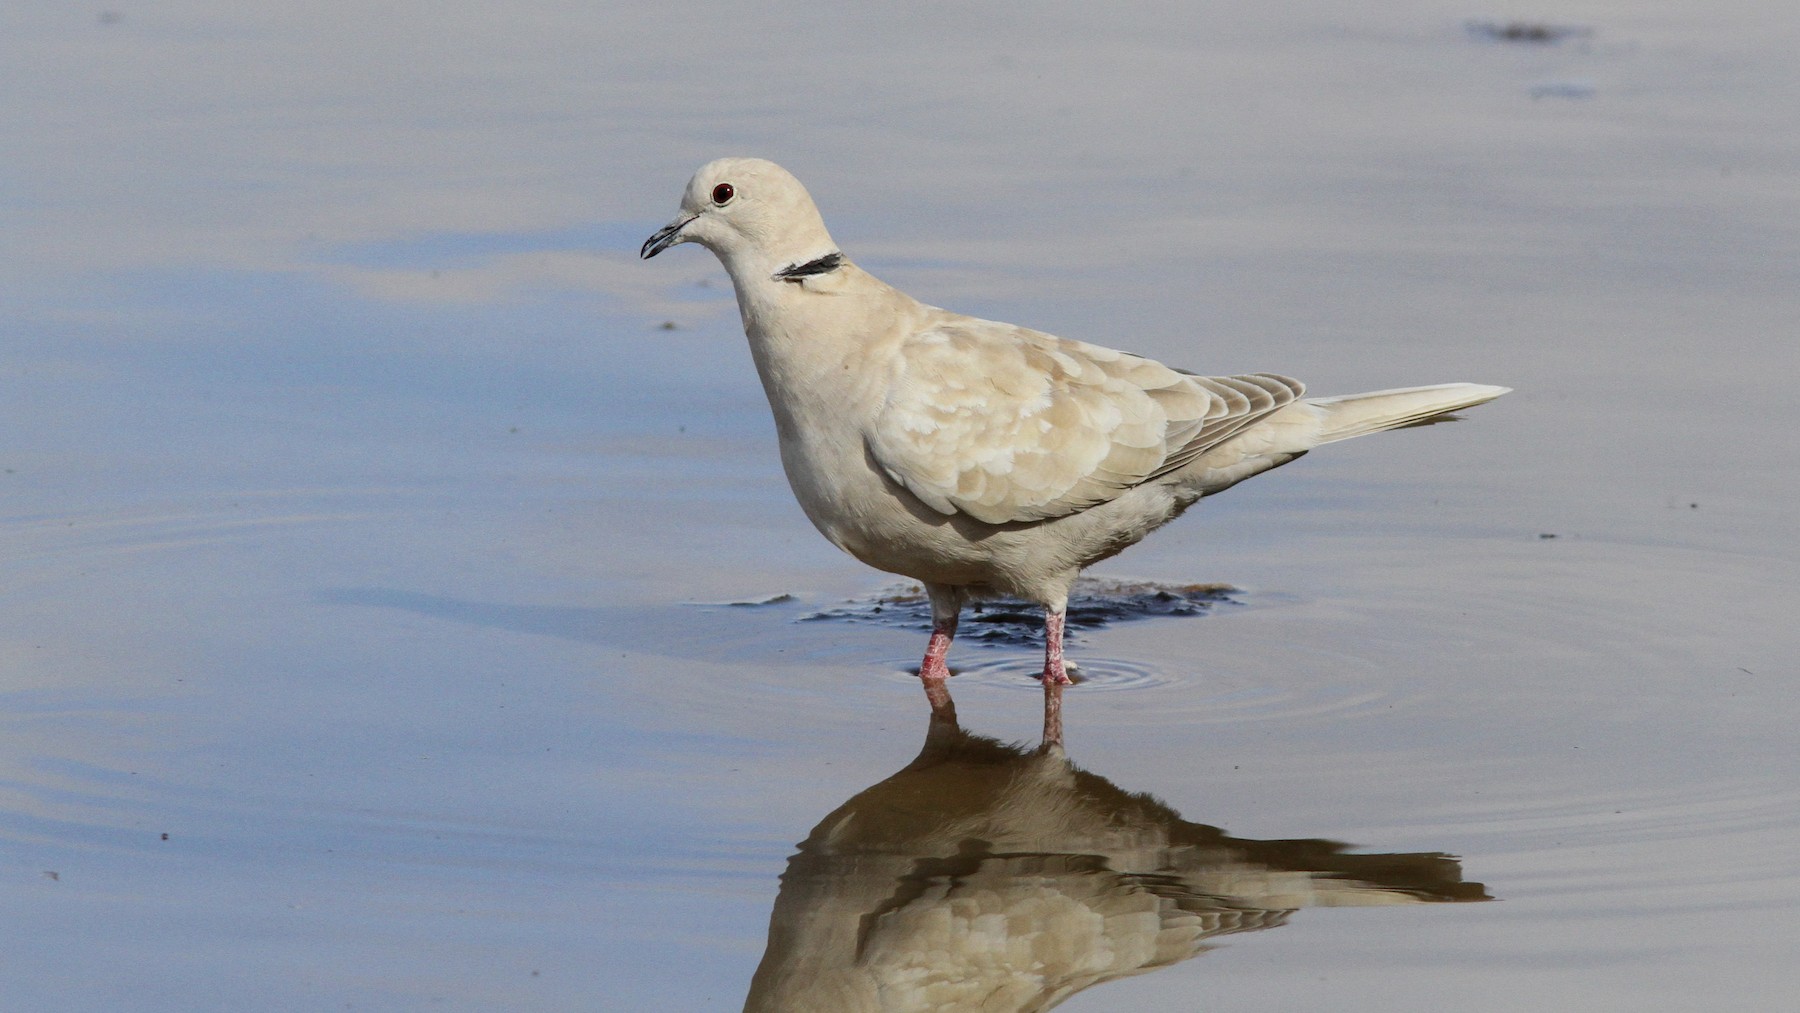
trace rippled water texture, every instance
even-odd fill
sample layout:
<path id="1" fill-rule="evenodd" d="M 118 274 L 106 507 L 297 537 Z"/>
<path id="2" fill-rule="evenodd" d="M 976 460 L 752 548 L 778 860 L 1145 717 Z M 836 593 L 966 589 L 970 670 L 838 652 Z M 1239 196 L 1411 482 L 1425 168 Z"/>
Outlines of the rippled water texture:
<path id="1" fill-rule="evenodd" d="M 942 7 L 173 4 L 0 12 L 0 214 L 0 1008 L 55 1011 L 916 1009 L 1767 1010 L 1792 1006 L 1800 903 L 1800 636 L 1800 460 L 1795 265 L 1800 263 L 1800 21 L 1781 3 L 1729 0 L 1557 8 L 1546 23 L 1433 4 Z M 772 156 L 806 179 L 849 255 L 927 301 L 1144 353 L 1199 372 L 1286 371 L 1323 394 L 1462 379 L 1518 389 L 1458 423 L 1333 445 L 1205 504 L 1093 575 L 1072 623 L 1076 683 L 1046 716 L 1035 615 L 1001 603 L 968 618 L 935 711 L 913 677 L 926 641 L 921 602 L 818 539 L 791 500 L 723 272 L 696 247 L 635 259 L 698 163 L 727 152 Z"/>

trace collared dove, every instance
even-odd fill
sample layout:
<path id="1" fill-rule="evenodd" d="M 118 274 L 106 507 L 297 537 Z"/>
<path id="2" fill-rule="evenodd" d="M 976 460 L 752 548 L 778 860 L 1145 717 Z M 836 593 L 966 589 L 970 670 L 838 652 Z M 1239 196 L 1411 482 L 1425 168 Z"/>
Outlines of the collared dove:
<path id="1" fill-rule="evenodd" d="M 972 598 L 1011 594 L 1045 606 L 1045 685 L 1068 684 L 1061 642 L 1069 588 L 1081 570 L 1139 541 L 1201 499 L 1291 460 L 1324 443 L 1419 423 L 1499 397 L 1509 388 L 1461 383 L 1306 399 L 1301 382 L 1275 373 L 1207 378 L 1133 354 L 928 306 L 872 277 L 839 251 L 807 190 L 787 171 L 765 159 L 723 158 L 704 165 L 688 183 L 679 215 L 641 246 L 646 260 L 673 245 L 694 241 L 714 251 L 731 277 L 751 351 L 773 412 L 784 470 L 805 514 L 828 540 L 870 566 L 921 580 L 931 600 L 934 626 L 919 674 L 929 688 L 950 675 L 945 661 L 963 604 Z"/>

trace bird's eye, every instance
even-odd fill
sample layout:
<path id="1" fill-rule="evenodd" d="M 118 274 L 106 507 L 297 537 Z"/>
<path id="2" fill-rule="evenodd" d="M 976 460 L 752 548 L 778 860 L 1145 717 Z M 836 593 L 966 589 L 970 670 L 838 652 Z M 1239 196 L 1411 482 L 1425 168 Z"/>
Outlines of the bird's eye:
<path id="1" fill-rule="evenodd" d="M 718 183 L 711 192 L 711 199 L 715 205 L 722 206 L 729 202 L 735 195 L 735 188 L 730 183 Z"/>

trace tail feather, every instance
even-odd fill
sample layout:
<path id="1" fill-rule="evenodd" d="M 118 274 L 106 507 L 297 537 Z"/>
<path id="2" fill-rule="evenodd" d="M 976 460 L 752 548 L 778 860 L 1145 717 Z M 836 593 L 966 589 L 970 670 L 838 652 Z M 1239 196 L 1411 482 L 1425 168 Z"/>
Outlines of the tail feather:
<path id="1" fill-rule="evenodd" d="M 1449 420 L 1449 413 L 1484 403 L 1510 392 L 1510 388 L 1468 383 L 1453 383 L 1437 385 L 1386 390 L 1339 396 L 1307 399 L 1308 403 L 1323 410 L 1324 416 L 1317 442 L 1322 444 L 1397 428 Z"/>

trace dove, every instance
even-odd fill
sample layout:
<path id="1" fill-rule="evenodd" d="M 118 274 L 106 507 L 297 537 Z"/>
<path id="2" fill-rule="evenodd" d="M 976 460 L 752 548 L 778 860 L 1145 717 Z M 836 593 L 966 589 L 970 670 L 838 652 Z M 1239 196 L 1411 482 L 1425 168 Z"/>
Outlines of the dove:
<path id="1" fill-rule="evenodd" d="M 946 661 L 965 602 L 996 596 L 1018 597 L 1044 607 L 1044 686 L 1070 684 L 1062 647 L 1069 588 L 1082 570 L 1133 545 L 1201 500 L 1330 442 L 1435 420 L 1510 392 L 1501 386 L 1455 383 L 1308 399 L 1302 382 L 1276 373 L 1207 377 L 1123 351 L 956 313 L 921 302 L 868 274 L 839 249 L 808 191 L 790 172 L 767 160 L 731 156 L 704 164 L 687 184 L 678 215 L 641 245 L 644 260 L 678 244 L 697 243 L 715 253 L 730 277 L 752 356 L 774 418 L 783 469 L 802 510 L 826 539 L 871 567 L 919 580 L 930 599 L 933 625 L 919 673 L 929 692 L 951 674 Z"/>

